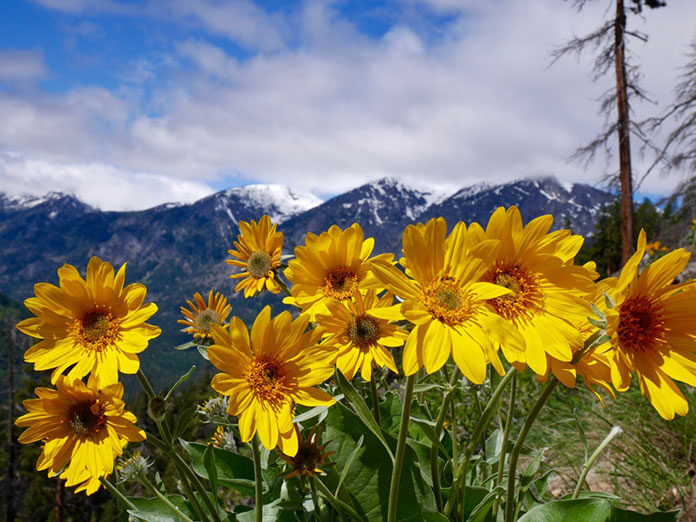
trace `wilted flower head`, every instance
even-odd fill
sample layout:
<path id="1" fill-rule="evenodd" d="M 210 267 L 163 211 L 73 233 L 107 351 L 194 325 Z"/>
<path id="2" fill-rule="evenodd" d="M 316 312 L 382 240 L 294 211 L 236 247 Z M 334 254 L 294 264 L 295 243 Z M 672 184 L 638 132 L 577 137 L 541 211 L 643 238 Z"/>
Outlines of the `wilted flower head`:
<path id="1" fill-rule="evenodd" d="M 150 463 L 147 458 L 143 457 L 139 450 L 128 458 L 123 460 L 117 465 L 117 469 L 119 476 L 122 481 L 134 481 L 141 475 L 145 475 L 149 469 Z"/>
<path id="2" fill-rule="evenodd" d="M 207 423 L 214 423 L 227 418 L 228 398 L 224 396 L 214 396 L 216 397 L 211 397 L 204 403 L 198 407 L 198 413 L 202 415 Z"/>
<path id="3" fill-rule="evenodd" d="M 226 429 L 222 426 L 218 426 L 216 430 L 210 439 L 209 444 L 211 444 L 215 447 L 229 451 L 236 451 L 237 447 L 232 430 Z"/>

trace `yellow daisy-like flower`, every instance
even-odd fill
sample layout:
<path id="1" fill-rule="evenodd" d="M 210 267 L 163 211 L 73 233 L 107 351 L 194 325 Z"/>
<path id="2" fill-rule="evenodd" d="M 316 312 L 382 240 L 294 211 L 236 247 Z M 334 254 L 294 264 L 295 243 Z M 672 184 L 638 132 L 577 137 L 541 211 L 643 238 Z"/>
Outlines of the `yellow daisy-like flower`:
<path id="1" fill-rule="evenodd" d="M 147 288 L 138 282 L 125 286 L 125 263 L 115 275 L 112 265 L 93 256 L 88 263 L 85 281 L 73 265 L 66 264 L 58 270 L 59 287 L 46 283 L 34 284 L 35 297 L 25 300 L 24 304 L 36 316 L 20 322 L 16 327 L 23 333 L 43 340 L 25 351 L 24 360 L 33 364 L 36 371 L 54 368 L 50 381 L 55 384 L 59 375 L 69 367 L 73 366 L 67 375 L 68 380 L 80 379 L 91 372 L 98 378 L 100 388 L 118 382 L 118 372 L 135 374 L 139 367 L 138 353 L 146 349 L 149 340 L 159 335 L 161 331 L 158 327 L 145 323 L 158 309 L 154 303 L 143 305 Z"/>
<path id="2" fill-rule="evenodd" d="M 625 391 L 630 385 L 632 371 L 637 374 L 641 389 L 662 417 L 668 420 L 673 419 L 675 414 L 684 415 L 688 412 L 688 403 L 672 379 L 696 386 L 696 306 L 696 284 L 692 281 L 680 284 L 672 284 L 675 278 L 684 268 L 691 255 L 683 249 L 674 250 L 651 264 L 638 273 L 639 264 L 645 253 L 646 241 L 645 231 L 641 231 L 636 251 L 626 264 L 618 278 L 611 278 L 601 282 L 600 286 L 615 302 L 617 306 L 605 310 L 607 321 L 607 333 L 611 338 L 607 349 L 612 368 L 611 375 L 614 387 L 619 391 Z"/>
<path id="3" fill-rule="evenodd" d="M 99 478 L 107 476 L 113 472 L 115 458 L 122 454 L 123 448 L 128 442 L 137 442 L 145 439 L 145 433 L 135 425 L 136 417 L 124 409 L 122 383 L 117 383 L 98 389 L 96 379 L 90 378 L 87 386 L 80 380 L 72 381 L 61 375 L 56 381 L 56 389 L 36 388 L 37 399 L 30 399 L 22 402 L 29 413 L 17 419 L 16 426 L 29 427 L 18 437 L 21 444 L 44 441 L 42 452 L 37 462 L 37 470 L 48 470 L 49 476 L 60 474 L 60 478 L 66 479 L 66 486 L 77 486 L 76 492 L 85 491 L 88 496 L 100 488 Z"/>
<path id="4" fill-rule="evenodd" d="M 496 256 L 499 241 L 485 241 L 471 249 L 468 243 L 466 226 L 460 221 L 446 239 L 447 225 L 443 218 L 433 218 L 427 224 L 409 225 L 403 233 L 403 250 L 405 257 L 406 275 L 390 263 L 378 261 L 373 263 L 372 269 L 389 291 L 404 300 L 401 306 L 402 315 L 415 325 L 406 342 L 403 355 L 403 367 L 406 375 L 412 375 L 422 367 L 431 374 L 443 366 L 451 354 L 464 375 L 474 383 L 481 384 L 485 379 L 488 360 L 502 373 L 503 369 L 490 336 L 490 330 L 496 327 L 496 318 L 486 301 L 511 292 L 504 287 L 479 280 L 487 268 L 486 259 Z"/>
<path id="5" fill-rule="evenodd" d="M 207 350 L 211 363 L 224 372 L 214 376 L 211 385 L 219 393 L 229 397 L 228 414 L 239 416 L 240 435 L 243 442 L 248 442 L 256 432 L 263 445 L 270 450 L 277 446 L 287 455 L 294 456 L 298 448 L 298 439 L 292 423 L 294 403 L 310 406 L 330 405 L 335 402 L 332 397 L 314 386 L 328 379 L 333 373 L 333 352 L 317 344 L 322 334 L 321 327 L 308 330 L 309 318 L 305 313 L 293 321 L 290 312 L 283 312 L 271 320 L 270 306 L 266 306 L 257 317 L 252 327 L 250 336 L 246 326 L 238 317 L 233 317 L 227 328 L 212 324 L 213 345 Z"/>
<path id="6" fill-rule="evenodd" d="M 355 296 L 355 301 L 335 301 L 327 303 L 330 315 L 317 315 L 317 321 L 328 333 L 322 344 L 335 350 L 337 356 L 336 363 L 337 367 L 350 381 L 359 370 L 363 379 L 367 381 L 371 380 L 373 366 L 386 367 L 392 371 L 398 373 L 393 357 L 387 347 L 401 347 L 408 336 L 408 332 L 389 322 L 386 316 L 394 320 L 400 319 L 401 313 L 393 307 L 393 296 L 388 293 L 378 300 L 375 290 L 369 290 L 364 297 L 359 291 Z"/>
<path id="7" fill-rule="evenodd" d="M 188 326 L 183 330 L 191 334 L 196 338 L 206 339 L 211 337 L 210 332 L 210 328 L 211 324 L 223 324 L 229 313 L 231 305 L 227 304 L 227 299 L 219 293 L 213 294 L 213 290 L 210 290 L 207 303 L 197 291 L 194 295 L 194 302 L 187 300 L 190 310 L 182 306 L 180 310 L 186 319 L 180 319 L 176 322 Z"/>
<path id="8" fill-rule="evenodd" d="M 228 250 L 228 254 L 237 259 L 227 259 L 226 263 L 244 269 L 241 273 L 233 274 L 229 277 L 235 279 L 241 278 L 235 288 L 235 292 L 243 289 L 245 298 L 251 297 L 265 288 L 272 293 L 280 293 L 281 289 L 275 280 L 275 271 L 281 264 L 280 260 L 284 237 L 283 233 L 276 231 L 277 224 L 272 223 L 268 215 L 264 215 L 257 224 L 253 219 L 249 222 L 241 221 L 239 223 L 241 233 L 234 243 L 236 250 Z"/>
<path id="9" fill-rule="evenodd" d="M 559 361 L 570 362 L 575 351 L 583 346 L 583 339 L 575 324 L 583 324 L 591 311 L 587 298 L 597 291 L 592 279 L 597 273 L 589 267 L 573 265 L 573 259 L 583 242 L 582 236 L 573 236 L 567 229 L 549 233 L 553 220 L 552 215 L 538 217 L 524 226 L 518 209 L 514 206 L 506 210 L 501 206 L 492 215 L 485 231 L 475 222 L 468 228 L 472 244 L 492 239 L 500 240 L 500 249 L 496 257 L 491 260 L 481 280 L 501 285 L 512 291 L 508 294 L 488 301 L 501 319 L 500 328 L 493 331 L 494 340 L 500 344 L 504 354 L 510 363 L 520 366 L 527 364 L 536 374 L 545 375 L 548 370 L 548 355 Z"/>
<path id="10" fill-rule="evenodd" d="M 364 291 L 371 288 L 379 290 L 383 288 L 370 272 L 370 263 L 375 260 L 392 262 L 393 254 L 383 254 L 370 258 L 374 245 L 374 238 L 363 239 L 363 231 L 359 224 L 355 223 L 344 231 L 335 225 L 318 236 L 311 233 L 306 234 L 305 246 L 295 247 L 295 258 L 289 262 L 289 267 L 283 272 L 292 285 L 291 289 L 292 297 L 285 298 L 284 303 L 297 305 L 313 319 L 317 313 L 327 313 L 326 302 L 332 299 L 346 301 L 355 297 L 359 290 Z"/>
<path id="11" fill-rule="evenodd" d="M 299 442 L 299 446 L 296 455 L 292 456 L 288 456 L 281 453 L 279 456 L 292 466 L 292 471 L 283 478 L 288 479 L 299 474 L 308 477 L 318 473 L 323 473 L 319 466 L 323 465 L 325 459 L 335 451 L 324 452 L 326 444 L 320 445 L 318 443 L 321 433 L 321 427 L 314 426 L 306 439 L 303 439 L 298 428 L 295 424 L 295 429 Z"/>

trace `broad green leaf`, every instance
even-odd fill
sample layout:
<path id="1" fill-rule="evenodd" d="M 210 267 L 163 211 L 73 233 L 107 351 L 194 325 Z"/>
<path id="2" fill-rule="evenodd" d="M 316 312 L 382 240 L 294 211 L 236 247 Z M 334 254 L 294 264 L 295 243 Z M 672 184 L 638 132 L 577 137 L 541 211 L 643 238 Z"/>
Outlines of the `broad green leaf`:
<path id="1" fill-rule="evenodd" d="M 215 470 L 217 474 L 217 480 L 219 484 L 232 488 L 247 496 L 255 496 L 255 482 L 253 461 L 246 457 L 217 448 L 213 447 Z M 204 453 L 209 446 L 204 444 L 189 442 L 180 439 L 180 442 L 191 458 L 194 471 L 199 475 L 210 480 L 204 461 Z"/>
<path id="2" fill-rule="evenodd" d="M 340 387 L 346 398 L 353 408 L 360 421 L 374 434 L 383 445 L 393 463 L 394 457 L 391 448 L 387 443 L 381 430 L 363 399 L 360 396 L 352 385 L 348 382 L 340 371 L 336 371 L 335 377 Z"/>
<path id="3" fill-rule="evenodd" d="M 470 514 L 468 518 L 466 518 L 467 522 L 483 522 L 486 520 L 496 498 L 503 495 L 505 492 L 505 487 L 499 486 L 487 493 L 486 497 L 485 495 Z"/>
<path id="4" fill-rule="evenodd" d="M 185 409 L 177 415 L 176 422 L 174 430 L 173 438 L 176 440 L 182 436 L 194 418 L 196 414 L 198 407 L 196 404 Z"/>
<path id="5" fill-rule="evenodd" d="M 295 522 L 294 509 L 289 509 L 291 506 L 277 498 L 275 501 L 263 505 L 262 510 L 263 522 Z M 237 514 L 237 520 L 241 522 L 255 522 L 255 509 Z M 303 510 L 301 503 L 298 509 Z"/>
<path id="6" fill-rule="evenodd" d="M 392 462 L 387 453 L 383 444 L 371 430 L 362 423 L 355 413 L 340 403 L 330 408 L 326 421 L 325 440 L 330 442 L 327 449 L 336 451 L 335 457 L 336 469 L 344 471 L 347 467 L 343 483 L 338 490 L 338 498 L 353 508 L 366 521 L 381 521 L 386 519 L 392 468 Z M 416 462 L 416 455 L 409 443 L 406 448 L 399 491 L 397 519 L 415 521 L 428 520 L 437 521 L 446 520 L 436 512 L 433 492 L 421 475 L 420 466 Z M 320 478 L 330 491 L 336 491 L 340 478 L 336 471 L 332 468 L 327 470 L 327 475 Z M 390 444 L 395 446 L 396 441 L 390 434 L 384 434 Z M 353 455 L 362 437 L 363 443 L 359 450 Z"/>
<path id="7" fill-rule="evenodd" d="M 211 492 L 216 496 L 218 480 L 216 467 L 215 463 L 215 459 L 214 446 L 208 445 L 203 453 L 203 463 L 206 470 L 208 479 L 210 483 L 211 488 Z"/>
<path id="8" fill-rule="evenodd" d="M 604 499 L 578 499 L 576 500 L 557 500 L 536 506 L 530 510 L 520 518 L 518 522 L 565 522 L 572 521 L 611 522 L 612 518 L 612 506 L 610 502 Z"/>
<path id="9" fill-rule="evenodd" d="M 152 498 L 148 499 L 136 497 L 130 497 L 128 500 L 138 509 L 132 510 L 127 510 L 129 514 L 137 518 L 146 522 L 181 522 L 181 518 L 179 517 L 167 506 L 159 498 Z M 167 495 L 167 499 L 183 513 L 193 520 L 199 519 L 185 497 L 180 495 Z"/>

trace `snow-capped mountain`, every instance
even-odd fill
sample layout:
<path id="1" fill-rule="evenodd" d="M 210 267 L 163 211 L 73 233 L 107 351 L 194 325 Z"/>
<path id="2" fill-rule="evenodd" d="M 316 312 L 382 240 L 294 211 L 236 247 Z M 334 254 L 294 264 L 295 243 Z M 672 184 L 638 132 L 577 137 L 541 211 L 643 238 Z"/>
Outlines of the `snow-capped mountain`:
<path id="1" fill-rule="evenodd" d="M 526 179 L 495 185 L 485 183 L 465 188 L 438 203 L 431 206 L 420 216 L 421 221 L 440 216 L 445 217 L 448 222 L 462 220 L 467 223 L 477 222 L 485 227 L 492 212 L 499 206 L 518 206 L 525 222 L 543 214 L 551 214 L 554 218 L 553 229 L 570 228 L 576 233 L 588 236 L 592 234 L 594 225 L 604 204 L 611 200 L 611 194 L 585 184 L 565 184 L 552 177 L 545 177 L 536 179 Z"/>
<path id="2" fill-rule="evenodd" d="M 375 252 L 391 251 L 398 250 L 403 226 L 418 219 L 420 215 L 436 201 L 440 201 L 446 196 L 442 192 L 421 190 L 410 186 L 395 178 L 384 178 L 363 185 L 331 199 L 287 221 L 281 228 L 286 234 L 287 244 L 293 246 L 303 243 L 306 232 L 320 233 L 334 224 L 344 228 L 355 222 L 360 223 L 366 237 L 374 237 L 380 240 L 375 243 Z"/>

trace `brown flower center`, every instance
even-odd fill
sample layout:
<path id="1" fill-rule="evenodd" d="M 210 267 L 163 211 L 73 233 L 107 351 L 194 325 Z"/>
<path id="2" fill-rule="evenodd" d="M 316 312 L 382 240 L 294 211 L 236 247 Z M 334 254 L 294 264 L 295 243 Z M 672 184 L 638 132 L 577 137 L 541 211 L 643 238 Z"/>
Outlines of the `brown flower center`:
<path id="1" fill-rule="evenodd" d="M 620 346 L 629 352 L 639 352 L 654 349 L 666 342 L 664 337 L 665 333 L 664 321 L 658 307 L 646 296 L 635 296 L 624 301 L 619 307 L 619 324 L 617 330 Z"/>
<path id="2" fill-rule="evenodd" d="M 349 324 L 347 333 L 350 340 L 361 349 L 366 348 L 374 344 L 379 339 L 380 335 L 379 325 L 376 319 L 368 315 L 362 315 L 353 318 Z"/>
<path id="3" fill-rule="evenodd" d="M 460 325 L 468 319 L 472 315 L 473 309 L 471 301 L 469 297 L 459 286 L 454 278 L 450 277 L 440 277 L 431 283 L 424 291 L 424 303 L 426 307 L 433 316 L 443 323 L 452 326 Z"/>
<path id="4" fill-rule="evenodd" d="M 89 437 L 97 434 L 106 426 L 106 417 L 102 408 L 97 402 L 89 401 L 73 404 L 68 411 L 68 422 L 73 432 L 79 436 Z"/>
<path id="5" fill-rule="evenodd" d="M 76 340 L 78 344 L 89 350 L 100 352 L 112 345 L 116 342 L 119 332 L 119 321 L 113 317 L 110 307 L 102 305 L 95 305 L 95 307 L 87 312 L 80 318 L 76 319 L 73 326 Z"/>
<path id="6" fill-rule="evenodd" d="M 271 256 L 266 251 L 259 250 L 252 253 L 247 262 L 247 268 L 250 275 L 254 278 L 258 279 L 266 277 L 271 268 L 272 260 Z"/>
<path id="7" fill-rule="evenodd" d="M 518 265 L 502 265 L 498 264 L 484 276 L 483 280 L 505 287 L 513 292 L 487 301 L 500 316 L 510 320 L 529 319 L 543 308 L 544 296 L 537 278 L 525 268 Z"/>
<path id="8" fill-rule="evenodd" d="M 199 331 L 203 333 L 210 333 L 210 324 L 223 324 L 216 310 L 207 309 L 199 312 L 196 317 L 196 326 Z"/>
<path id="9" fill-rule="evenodd" d="M 282 365 L 276 360 L 260 356 L 255 359 L 247 368 L 244 375 L 254 394 L 259 400 L 268 402 L 272 404 L 277 405 L 287 399 L 286 377 L 283 371 Z"/>
<path id="10" fill-rule="evenodd" d="M 323 456 L 319 447 L 314 443 L 310 441 L 304 441 L 300 440 L 298 447 L 298 451 L 293 460 L 293 467 L 301 473 L 306 474 L 311 474 L 320 465 L 323 460 Z"/>
<path id="11" fill-rule="evenodd" d="M 326 296 L 342 300 L 352 297 L 358 286 L 358 276 L 350 267 L 344 266 L 338 266 L 325 275 L 323 291 Z"/>

